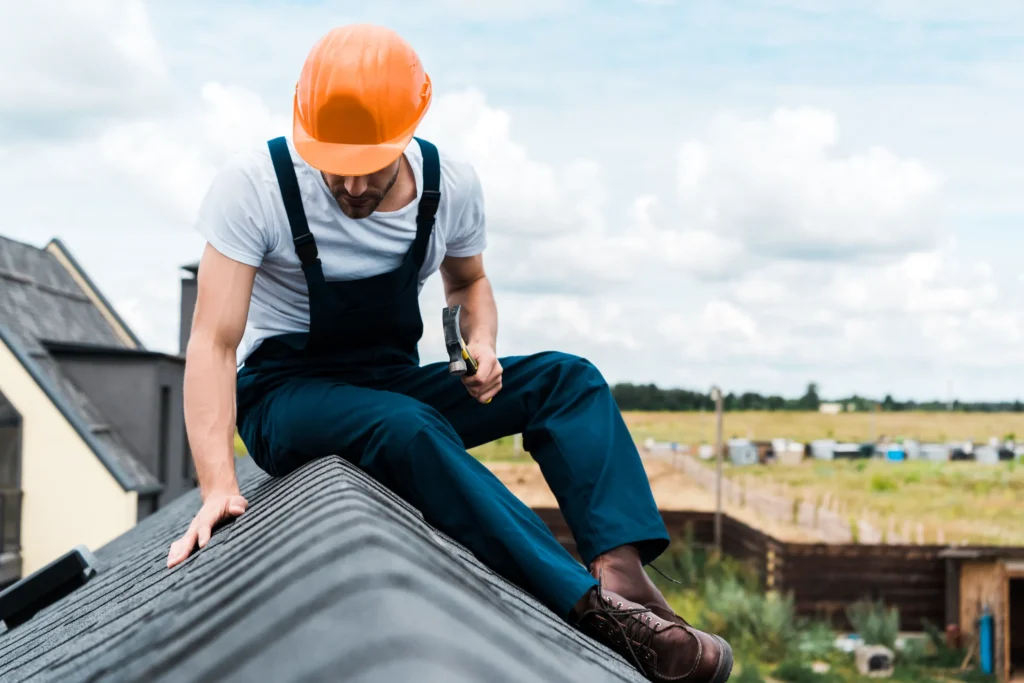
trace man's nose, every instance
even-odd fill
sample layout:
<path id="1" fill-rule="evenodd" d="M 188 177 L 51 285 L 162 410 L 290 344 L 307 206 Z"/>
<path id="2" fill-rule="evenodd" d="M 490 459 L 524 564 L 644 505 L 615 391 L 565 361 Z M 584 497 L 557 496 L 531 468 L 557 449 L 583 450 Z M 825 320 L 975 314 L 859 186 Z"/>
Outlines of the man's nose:
<path id="1" fill-rule="evenodd" d="M 353 197 L 357 197 L 363 194 L 367 189 L 368 183 L 365 177 L 355 176 L 344 178 L 344 187 L 347 193 Z"/>

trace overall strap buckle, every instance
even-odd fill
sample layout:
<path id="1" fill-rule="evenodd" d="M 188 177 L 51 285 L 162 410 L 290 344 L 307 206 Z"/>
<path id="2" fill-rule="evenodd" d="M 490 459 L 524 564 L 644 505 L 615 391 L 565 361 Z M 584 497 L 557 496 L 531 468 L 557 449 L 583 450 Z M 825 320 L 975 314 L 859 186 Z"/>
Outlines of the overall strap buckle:
<path id="1" fill-rule="evenodd" d="M 318 262 L 318 250 L 312 234 L 307 232 L 292 239 L 297 256 L 303 265 L 307 265 Z"/>
<path id="2" fill-rule="evenodd" d="M 419 212 L 417 218 L 423 220 L 432 221 L 436 213 L 440 200 L 441 194 L 438 190 L 423 189 L 419 203 Z"/>

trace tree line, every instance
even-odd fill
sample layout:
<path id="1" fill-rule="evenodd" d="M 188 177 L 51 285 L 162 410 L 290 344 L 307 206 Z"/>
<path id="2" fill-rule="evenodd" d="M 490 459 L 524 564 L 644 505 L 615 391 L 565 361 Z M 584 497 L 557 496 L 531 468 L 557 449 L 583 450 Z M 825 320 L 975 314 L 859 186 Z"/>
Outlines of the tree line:
<path id="1" fill-rule="evenodd" d="M 664 389 L 652 384 L 619 383 L 612 386 L 612 393 L 621 410 L 650 411 L 713 411 L 715 407 L 711 394 L 684 389 Z M 856 395 L 827 401 L 841 404 L 844 411 L 865 412 L 875 410 L 887 412 L 912 411 L 943 412 L 1024 412 L 1024 404 L 1020 401 L 987 402 L 939 401 L 896 401 L 890 394 L 879 400 Z M 818 384 L 811 382 L 802 396 L 795 398 L 749 392 L 739 393 L 729 392 L 723 396 L 723 409 L 729 411 L 817 411 L 824 401 L 819 394 Z"/>

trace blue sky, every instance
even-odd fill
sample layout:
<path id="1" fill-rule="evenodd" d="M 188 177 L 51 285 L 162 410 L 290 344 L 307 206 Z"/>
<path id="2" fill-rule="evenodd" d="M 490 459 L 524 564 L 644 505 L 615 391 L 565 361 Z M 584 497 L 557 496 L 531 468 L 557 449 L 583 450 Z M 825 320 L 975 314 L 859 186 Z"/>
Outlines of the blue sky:
<path id="1" fill-rule="evenodd" d="M 434 82 L 436 98 L 422 133 L 478 166 L 488 199 L 490 247 L 486 256 L 502 311 L 501 353 L 518 353 L 556 347 L 593 358 L 609 378 L 702 388 L 715 381 L 730 389 L 798 393 L 813 379 L 827 395 L 849 393 L 925 397 L 1014 398 L 1021 395 L 1014 371 L 1024 359 L 1024 278 L 1021 271 L 1024 162 L 1023 91 L 1024 6 L 1013 2 L 860 2 L 732 2 L 528 0 L 514 6 L 454 0 L 351 2 L 153 2 L 98 0 L 86 8 L 66 0 L 47 0 L 19 10 L 0 29 L 0 68 L 10 75 L 0 87 L 0 234 L 39 244 L 60 235 L 153 347 L 174 349 L 177 323 L 177 266 L 194 258 L 202 246 L 189 222 L 212 173 L 234 152 L 288 130 L 292 89 L 306 51 L 329 27 L 355 20 L 393 26 L 417 48 Z M 436 280 L 424 293 L 426 359 L 439 357 L 430 311 L 441 304 Z"/>

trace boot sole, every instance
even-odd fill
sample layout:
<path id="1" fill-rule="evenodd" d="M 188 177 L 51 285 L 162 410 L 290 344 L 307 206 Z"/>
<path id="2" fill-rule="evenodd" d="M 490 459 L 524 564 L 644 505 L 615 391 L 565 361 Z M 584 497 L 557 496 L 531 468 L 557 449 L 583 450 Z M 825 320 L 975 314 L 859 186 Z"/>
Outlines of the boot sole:
<path id="1" fill-rule="evenodd" d="M 733 653 L 730 645 L 721 637 L 714 635 L 722 647 L 722 656 L 720 660 L 718 668 L 710 683 L 727 683 L 731 675 L 734 661 Z"/>

